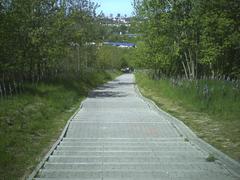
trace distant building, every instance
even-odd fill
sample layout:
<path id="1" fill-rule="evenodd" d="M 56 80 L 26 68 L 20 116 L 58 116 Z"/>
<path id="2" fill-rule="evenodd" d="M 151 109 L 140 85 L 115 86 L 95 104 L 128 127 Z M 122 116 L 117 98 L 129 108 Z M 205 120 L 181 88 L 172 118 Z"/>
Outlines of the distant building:
<path id="1" fill-rule="evenodd" d="M 134 37 L 144 36 L 141 34 L 124 34 L 130 38 L 136 38 Z"/>
<path id="2" fill-rule="evenodd" d="M 116 27 L 120 27 L 118 26 L 124 25 L 128 27 L 132 26 L 131 25 L 130 20 L 131 22 L 131 18 L 127 17 L 121 17 L 111 18 L 105 17 L 103 20 L 103 24 L 107 26 L 114 27 L 114 26 Z"/>

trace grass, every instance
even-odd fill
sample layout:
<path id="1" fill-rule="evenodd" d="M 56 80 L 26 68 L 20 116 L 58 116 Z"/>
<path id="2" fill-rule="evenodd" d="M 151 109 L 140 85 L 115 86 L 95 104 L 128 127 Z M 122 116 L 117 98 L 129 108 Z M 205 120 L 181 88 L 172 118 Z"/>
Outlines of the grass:
<path id="1" fill-rule="evenodd" d="M 200 137 L 206 141 L 227 154 L 236 160 L 240 161 L 240 139 L 239 141 L 240 133 L 240 94 L 239 87 L 235 87 L 234 83 L 217 80 L 208 80 L 188 81 L 184 80 L 178 81 L 171 79 L 152 80 L 147 74 L 141 73 L 136 73 L 136 80 L 141 92 L 147 97 L 155 101 L 158 106 L 181 120 L 195 132 Z"/>
<path id="2" fill-rule="evenodd" d="M 206 159 L 207 162 L 215 162 L 217 160 L 214 155 L 211 154 L 210 153 Z"/>
<path id="3" fill-rule="evenodd" d="M 53 83 L 43 83 L 35 87 L 31 85 L 25 85 L 25 93 L 6 99 L 0 100 L 0 179 L 25 179 L 28 174 L 30 174 L 58 137 L 63 129 L 68 119 L 79 106 L 81 101 L 87 95 L 88 91 L 99 84 L 101 84 L 108 80 L 112 79 L 118 74 L 114 73 L 89 73 L 78 79 L 73 77 L 69 79 L 56 81 Z"/>

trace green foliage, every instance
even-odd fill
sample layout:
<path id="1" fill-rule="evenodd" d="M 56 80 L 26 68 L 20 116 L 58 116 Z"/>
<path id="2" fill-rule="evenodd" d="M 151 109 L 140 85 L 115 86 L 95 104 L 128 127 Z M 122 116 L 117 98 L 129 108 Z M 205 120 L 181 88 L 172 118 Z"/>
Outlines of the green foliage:
<path id="1" fill-rule="evenodd" d="M 99 66 L 103 69 L 119 69 L 123 68 L 123 64 L 125 66 L 131 66 L 132 58 L 134 54 L 133 53 L 135 49 L 133 48 L 127 49 L 129 48 L 122 48 L 111 46 L 103 46 L 98 49 L 97 56 L 98 61 L 97 62 Z"/>
<path id="2" fill-rule="evenodd" d="M 149 63 L 143 63 L 143 67 L 153 69 L 167 75 L 184 75 L 189 79 L 194 79 L 203 75 L 216 76 L 230 76 L 235 78 L 239 78 L 239 71 L 240 67 L 238 61 L 240 41 L 239 24 L 238 18 L 240 10 L 239 3 L 235 0 L 228 1 L 224 0 L 219 1 L 215 0 L 210 1 L 204 0 L 188 0 L 166 1 L 145 0 L 141 1 L 134 1 L 138 24 L 135 20 L 132 25 L 138 28 L 144 35 L 143 40 L 146 48 L 144 48 L 146 56 L 144 61 Z"/>
<path id="3" fill-rule="evenodd" d="M 140 42 L 137 43 L 137 48 L 133 50 L 133 53 L 135 57 L 133 57 L 133 62 L 136 67 L 150 67 L 150 61 L 148 60 L 149 56 L 147 49 L 147 46 L 146 48 L 145 43 L 140 41 Z"/>
<path id="4" fill-rule="evenodd" d="M 206 159 L 207 162 L 212 162 L 216 161 L 216 159 L 214 155 L 211 154 L 210 153 Z"/>
<path id="5" fill-rule="evenodd" d="M 159 93 L 163 95 L 168 98 L 173 99 L 177 101 L 181 101 L 182 104 L 186 104 L 186 106 L 191 105 L 192 110 L 195 110 L 205 112 L 221 119 L 222 120 L 237 120 L 240 115 L 239 109 L 240 95 L 239 84 L 221 80 L 198 80 L 190 81 L 183 79 L 184 80 L 178 79 L 172 79 L 164 78 L 156 82 L 153 80 L 148 82 L 153 84 L 156 83 L 154 86 L 158 87 Z M 142 77 L 138 79 L 147 79 L 142 75 L 136 75 Z M 185 95 L 187 91 L 187 96 Z"/>
<path id="6" fill-rule="evenodd" d="M 96 5 L 88 0 L 73 0 L 59 1 L 47 0 L 37 1 L 39 0 L 27 1 L 14 0 L 10 1 L 1 1 L 0 4 L 0 47 L 1 51 L 0 56 L 0 91 L 5 90 L 7 94 L 11 94 L 11 90 L 14 83 L 31 82 L 35 84 L 41 81 L 49 80 L 50 76 L 53 79 L 59 76 L 59 74 L 70 74 L 74 72 L 78 73 L 85 68 L 96 68 L 95 64 L 96 58 L 96 46 L 91 45 L 92 41 L 97 43 L 101 41 L 103 31 L 100 23 L 100 19 L 96 16 Z M 10 89 L 5 87 L 11 86 Z"/>
<path id="7" fill-rule="evenodd" d="M 157 80 L 152 79 L 152 75 L 148 75 L 145 73 L 136 73 L 136 81 L 144 95 L 152 99 L 162 108 L 180 119 L 193 130 L 194 130 L 197 135 L 235 159 L 239 161 L 240 153 L 240 148 L 239 139 L 240 133 L 239 129 L 240 123 L 239 119 L 240 115 L 239 106 L 240 108 L 240 96 L 239 81 L 235 82 L 220 80 L 216 80 L 206 79 L 189 81 L 184 79 L 164 78 Z"/>
<path id="8" fill-rule="evenodd" d="M 24 84 L 26 90 L 24 94 L 14 96 L 14 97 L 0 101 L 0 167 L 1 179 L 19 179 L 28 174 L 36 167 L 37 163 L 41 160 L 43 155 L 47 152 L 49 147 L 53 144 L 59 135 L 67 120 L 79 106 L 80 102 L 88 93 L 88 91 L 100 84 L 115 77 L 117 73 L 93 72 L 86 72 L 80 77 L 73 77 L 56 81 L 49 83 L 40 83 L 37 87 L 31 84 Z"/>

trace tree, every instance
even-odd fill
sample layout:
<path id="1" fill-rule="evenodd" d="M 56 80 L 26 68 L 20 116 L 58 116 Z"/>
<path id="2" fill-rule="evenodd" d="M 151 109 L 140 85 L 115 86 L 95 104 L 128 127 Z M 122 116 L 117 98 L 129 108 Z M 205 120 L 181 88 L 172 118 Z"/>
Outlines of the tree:
<path id="1" fill-rule="evenodd" d="M 215 0 L 210 1 L 204 0 L 178 0 L 174 1 L 168 0 L 157 1 L 153 0 L 147 0 L 139 1 L 135 0 L 134 3 L 136 17 L 133 24 L 144 35 L 145 50 L 148 55 L 146 61 L 149 61 L 149 63 L 156 73 L 160 74 L 163 73 L 167 75 L 185 75 L 186 78 L 193 79 L 203 75 L 219 76 L 226 75 L 226 76 L 239 77 L 239 63 L 237 63 L 237 57 L 239 54 L 239 23 L 238 19 L 240 10 L 239 3 L 235 0 L 228 1 L 224 0 L 219 1 Z"/>
<path id="2" fill-rule="evenodd" d="M 0 92 L 4 91 L 4 94 L 11 94 L 13 87 L 23 82 L 31 82 L 35 84 L 41 81 L 57 78 L 73 73 L 79 74 L 80 68 L 83 70 L 88 66 L 95 67 L 96 55 L 96 47 L 90 46 L 91 42 L 102 42 L 104 29 L 102 27 L 100 18 L 96 16 L 96 9 L 100 6 L 88 0 L 66 0 L 62 1 L 48 0 L 34 0 L 30 1 L 10 0 L 0 1 L 0 47 L 1 51 L 0 56 Z M 78 47 L 74 46 L 70 46 L 73 44 L 78 44 Z"/>

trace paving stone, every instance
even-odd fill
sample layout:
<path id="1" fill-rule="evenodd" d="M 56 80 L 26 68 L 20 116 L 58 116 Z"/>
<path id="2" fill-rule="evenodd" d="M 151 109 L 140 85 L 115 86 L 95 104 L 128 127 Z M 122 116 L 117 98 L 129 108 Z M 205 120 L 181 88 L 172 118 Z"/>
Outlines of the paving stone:
<path id="1" fill-rule="evenodd" d="M 131 74 L 125 74 L 112 81 L 101 86 L 90 93 L 88 97 L 84 102 L 82 107 L 71 121 L 66 134 L 39 172 L 36 180 L 101 180 L 186 180 L 236 180 L 240 178 L 231 172 L 227 165 L 217 160 L 216 162 L 207 162 L 206 160 L 208 153 L 191 139 L 187 139 L 174 123 L 169 116 L 162 112 L 158 111 L 136 93 L 134 85 L 134 76 Z"/>

